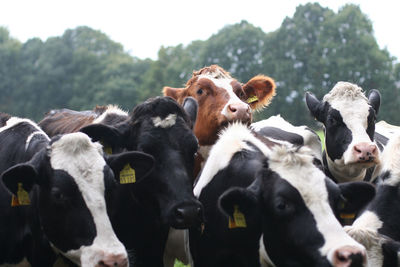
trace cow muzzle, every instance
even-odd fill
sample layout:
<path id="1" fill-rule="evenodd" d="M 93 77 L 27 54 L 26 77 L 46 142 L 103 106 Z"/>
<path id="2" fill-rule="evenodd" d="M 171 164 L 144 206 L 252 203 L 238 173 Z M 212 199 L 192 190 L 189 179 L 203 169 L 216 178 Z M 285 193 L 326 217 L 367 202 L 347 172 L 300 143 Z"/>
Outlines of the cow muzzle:
<path id="1" fill-rule="evenodd" d="M 113 254 L 105 253 L 103 258 L 100 260 L 96 266 L 97 267 L 127 267 L 128 265 L 128 260 L 126 254 Z"/>
<path id="2" fill-rule="evenodd" d="M 190 227 L 194 225 L 197 225 L 203 222 L 203 208 L 201 203 L 197 201 L 182 203 L 175 206 L 171 209 L 170 220 L 170 224 L 173 228 L 180 229 L 185 229 Z"/>
<path id="3" fill-rule="evenodd" d="M 339 248 L 334 252 L 333 259 L 333 263 L 332 263 L 334 267 L 362 267 L 366 265 L 366 254 L 365 250 L 357 247 L 349 246 L 345 246 L 340 248 Z"/>
<path id="4" fill-rule="evenodd" d="M 352 152 L 353 158 L 356 163 L 372 163 L 376 161 L 379 157 L 379 150 L 375 144 L 371 143 L 364 142 L 362 143 L 354 144 Z"/>
<path id="5" fill-rule="evenodd" d="M 241 103 L 239 102 L 237 103 L 233 103 L 227 104 L 226 108 L 225 108 L 223 113 L 228 121 L 240 121 L 244 123 L 250 123 L 252 118 L 252 111 L 249 105 L 245 103 Z"/>

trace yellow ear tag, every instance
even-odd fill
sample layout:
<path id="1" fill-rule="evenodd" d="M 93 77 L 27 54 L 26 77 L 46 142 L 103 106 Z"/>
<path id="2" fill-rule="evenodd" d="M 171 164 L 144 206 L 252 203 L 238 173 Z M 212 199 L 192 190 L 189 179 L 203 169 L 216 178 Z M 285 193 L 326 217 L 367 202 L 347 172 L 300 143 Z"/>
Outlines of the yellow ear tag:
<path id="1" fill-rule="evenodd" d="M 255 94 L 254 96 L 250 96 L 246 101 L 249 105 L 250 104 L 259 100 L 257 96 Z"/>
<path id="2" fill-rule="evenodd" d="M 236 228 L 246 228 L 247 226 L 244 214 L 239 210 L 238 205 L 234 205 L 234 209 L 233 218 L 231 217 L 229 217 L 229 223 L 228 227 L 229 229 Z"/>
<path id="3" fill-rule="evenodd" d="M 111 155 L 112 153 L 112 147 L 105 144 L 104 141 L 100 141 L 101 145 L 102 143 L 104 153 Z"/>
<path id="4" fill-rule="evenodd" d="M 12 198 L 11 206 L 14 207 L 14 206 L 29 205 L 31 204 L 30 201 L 28 192 L 23 189 L 22 184 L 23 183 L 18 183 L 18 187 L 17 196 L 13 195 Z"/>
<path id="5" fill-rule="evenodd" d="M 120 175 L 120 184 L 124 184 L 135 183 L 136 181 L 135 170 L 130 167 L 129 163 L 124 166 L 125 167 L 121 170 Z"/>

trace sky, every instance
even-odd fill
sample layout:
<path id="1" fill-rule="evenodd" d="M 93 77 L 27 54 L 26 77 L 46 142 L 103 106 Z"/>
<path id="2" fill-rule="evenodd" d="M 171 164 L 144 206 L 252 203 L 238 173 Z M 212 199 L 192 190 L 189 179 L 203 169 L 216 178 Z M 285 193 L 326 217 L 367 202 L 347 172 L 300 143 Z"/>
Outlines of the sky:
<path id="1" fill-rule="evenodd" d="M 179 44 L 187 45 L 195 40 L 206 40 L 225 26 L 245 20 L 267 33 L 278 29 L 285 17 L 292 17 L 297 6 L 314 1 L 290 0 L 243 0 L 239 1 L 231 0 L 204 0 L 200 1 L 184 0 L 111 0 L 71 0 L 67 1 L 59 0 L 0 0 L 0 26 L 8 28 L 12 37 L 24 42 L 32 37 L 39 37 L 44 41 L 50 37 L 62 35 L 66 29 L 72 29 L 78 26 L 87 26 L 103 32 L 113 40 L 122 44 L 125 51 L 141 59 L 148 58 L 156 59 L 158 50 L 162 46 L 175 46 Z M 319 0 L 320 6 L 327 7 L 336 12 L 347 3 L 357 4 L 373 23 L 374 33 L 381 49 L 386 48 L 390 54 L 400 59 L 400 35 L 397 27 L 400 26 L 400 1 L 386 0 Z"/>

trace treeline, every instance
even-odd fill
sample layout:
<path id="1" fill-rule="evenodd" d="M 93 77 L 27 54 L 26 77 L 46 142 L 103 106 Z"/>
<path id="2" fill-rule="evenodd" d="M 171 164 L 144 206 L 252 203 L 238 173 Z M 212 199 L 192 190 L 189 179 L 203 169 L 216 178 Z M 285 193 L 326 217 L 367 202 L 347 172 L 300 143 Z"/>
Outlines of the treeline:
<path id="1" fill-rule="evenodd" d="M 111 40 L 103 33 L 84 26 L 65 31 L 62 36 L 50 38 L 45 41 L 35 38 L 23 43 L 11 37 L 8 30 L 0 27 L 0 111 L 37 120 L 43 117 L 44 113 L 52 108 L 91 109 L 96 105 L 112 103 L 130 110 L 137 104 L 152 96 L 160 95 L 164 85 L 181 87 L 191 76 L 192 71 L 211 64 L 219 64 L 242 82 L 259 73 L 273 77 L 277 83 L 277 94 L 269 107 L 257 115 L 258 119 L 279 113 L 294 124 L 311 124 L 312 120 L 304 105 L 304 91 L 311 91 L 320 97 L 330 90 L 337 81 L 347 81 L 359 84 L 366 91 L 373 88 L 380 89 L 382 96 L 382 105 L 379 118 L 396 124 L 400 123 L 396 108 L 400 100 L 400 66 L 386 49 L 380 49 L 374 37 L 372 23 L 359 7 L 354 5 L 345 5 L 337 13 L 316 3 L 299 6 L 293 16 L 285 18 L 280 28 L 274 32 L 267 33 L 245 21 L 225 27 L 205 41 L 194 41 L 187 46 L 161 47 L 156 60 L 134 58 L 123 50 L 122 45 Z"/>

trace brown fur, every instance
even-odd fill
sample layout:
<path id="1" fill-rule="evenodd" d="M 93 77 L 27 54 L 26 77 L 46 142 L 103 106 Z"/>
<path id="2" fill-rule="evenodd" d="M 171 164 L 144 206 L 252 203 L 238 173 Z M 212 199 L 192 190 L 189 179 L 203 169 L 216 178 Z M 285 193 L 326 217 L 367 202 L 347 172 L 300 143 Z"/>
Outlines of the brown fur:
<path id="1" fill-rule="evenodd" d="M 194 132 L 199 141 L 199 145 L 210 145 L 214 144 L 218 137 L 219 130 L 229 122 L 223 117 L 220 114 L 228 100 L 228 96 L 225 91 L 217 87 L 212 82 L 203 79 L 199 80 L 198 77 L 205 74 L 211 75 L 215 78 L 228 78 L 232 79 L 231 85 L 237 96 L 244 102 L 251 96 L 257 96 L 258 101 L 249 104 L 252 109 L 260 109 L 268 105 L 275 94 L 275 84 L 272 78 L 262 75 L 258 75 L 254 77 L 249 81 L 243 85 L 231 77 L 230 74 L 218 65 L 212 65 L 193 72 L 192 76 L 188 81 L 185 88 L 179 88 L 163 87 L 163 95 L 172 97 L 182 104 L 184 99 L 188 96 L 194 97 L 198 102 L 199 108 L 197 120 L 194 128 Z M 201 96 L 195 93 L 201 88 L 205 91 Z M 243 121 L 246 123 L 250 123 L 250 121 Z"/>

